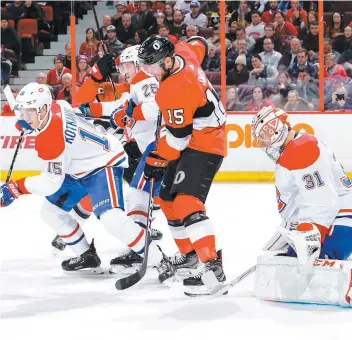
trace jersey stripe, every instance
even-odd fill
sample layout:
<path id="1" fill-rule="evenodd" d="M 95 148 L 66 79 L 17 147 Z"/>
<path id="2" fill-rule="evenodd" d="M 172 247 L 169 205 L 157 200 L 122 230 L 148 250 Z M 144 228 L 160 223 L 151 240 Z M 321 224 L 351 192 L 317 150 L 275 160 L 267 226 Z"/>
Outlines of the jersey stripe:
<path id="1" fill-rule="evenodd" d="M 108 181 L 108 187 L 110 195 L 111 200 L 111 204 L 113 208 L 117 208 L 118 206 L 118 198 L 115 185 L 115 181 L 112 168 L 106 168 L 106 170 Z"/>

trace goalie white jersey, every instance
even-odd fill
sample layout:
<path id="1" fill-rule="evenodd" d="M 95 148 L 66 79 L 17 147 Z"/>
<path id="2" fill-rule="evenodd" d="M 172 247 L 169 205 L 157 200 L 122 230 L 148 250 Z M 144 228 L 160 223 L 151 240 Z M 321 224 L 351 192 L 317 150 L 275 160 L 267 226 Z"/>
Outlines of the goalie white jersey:
<path id="1" fill-rule="evenodd" d="M 312 222 L 329 228 L 334 224 L 338 224 L 352 227 L 352 183 L 346 175 L 341 165 L 336 159 L 331 150 L 323 143 L 311 135 L 296 133 L 295 138 L 288 144 L 277 162 L 275 172 L 278 209 L 281 216 L 284 222 L 294 224 L 305 222 Z"/>
<path id="2" fill-rule="evenodd" d="M 43 172 L 38 176 L 25 178 L 23 184 L 27 192 L 47 196 L 57 191 L 64 180 L 66 173 L 77 178 L 83 177 L 97 169 L 108 166 L 117 166 L 128 167 L 128 162 L 123 147 L 117 138 L 98 129 L 94 125 L 75 115 L 70 105 L 64 101 L 53 101 L 49 120 L 45 127 L 37 133 L 35 147 L 39 158 L 45 162 Z"/>

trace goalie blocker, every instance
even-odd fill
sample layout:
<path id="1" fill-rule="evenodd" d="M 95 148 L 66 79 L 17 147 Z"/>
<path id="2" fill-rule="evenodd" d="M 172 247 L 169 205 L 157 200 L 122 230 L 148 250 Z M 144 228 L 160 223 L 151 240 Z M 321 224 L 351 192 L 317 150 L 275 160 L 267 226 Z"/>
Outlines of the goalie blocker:
<path id="1" fill-rule="evenodd" d="M 316 259 L 312 267 L 307 271 L 300 270 L 296 258 L 284 256 L 279 256 L 274 252 L 268 252 L 263 255 L 258 257 L 255 281 L 255 296 L 260 299 L 285 302 L 312 303 L 334 305 L 338 305 L 352 308 L 352 261 L 345 261 L 326 259 Z"/>

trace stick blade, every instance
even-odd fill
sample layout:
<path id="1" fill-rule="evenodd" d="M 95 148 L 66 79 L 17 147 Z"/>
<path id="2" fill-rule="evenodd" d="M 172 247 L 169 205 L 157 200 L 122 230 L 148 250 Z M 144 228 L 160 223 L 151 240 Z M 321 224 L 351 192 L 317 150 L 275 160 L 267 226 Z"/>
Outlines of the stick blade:
<path id="1" fill-rule="evenodd" d="M 123 290 L 127 289 L 131 287 L 137 283 L 141 280 L 145 273 L 145 270 L 143 274 L 142 268 L 143 269 L 142 267 L 141 270 L 140 270 L 135 273 L 131 275 L 120 279 L 116 281 L 115 286 L 117 290 Z"/>

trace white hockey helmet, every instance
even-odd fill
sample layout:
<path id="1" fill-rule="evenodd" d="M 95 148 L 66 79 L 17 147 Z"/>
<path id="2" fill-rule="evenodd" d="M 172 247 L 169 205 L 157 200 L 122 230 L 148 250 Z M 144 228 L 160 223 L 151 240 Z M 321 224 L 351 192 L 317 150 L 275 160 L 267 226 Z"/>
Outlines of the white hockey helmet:
<path id="1" fill-rule="evenodd" d="M 43 106 L 46 105 L 46 117 L 51 110 L 52 102 L 52 96 L 50 91 L 47 85 L 35 83 L 34 82 L 26 85 L 21 89 L 16 98 L 15 107 L 15 112 L 21 126 L 21 121 L 24 121 L 23 116 L 21 113 L 21 109 L 36 109 L 38 116 L 41 114 Z M 44 116 L 43 119 L 39 119 L 40 123 L 44 120 Z"/>
<path id="2" fill-rule="evenodd" d="M 261 109 L 255 116 L 252 121 L 251 127 L 252 129 L 252 135 L 258 147 L 264 150 L 271 159 L 276 162 L 280 155 L 282 151 L 282 147 L 286 140 L 288 135 L 288 133 L 291 129 L 290 125 L 288 121 L 288 116 L 286 112 L 280 109 L 276 109 L 272 106 L 268 106 Z"/>
<path id="3" fill-rule="evenodd" d="M 138 51 L 140 47 L 140 45 L 137 45 L 129 47 L 125 49 L 124 49 L 119 58 L 120 58 L 119 65 L 120 65 L 127 62 L 133 62 L 135 66 L 136 70 L 136 72 L 138 72 L 139 66 Z"/>

